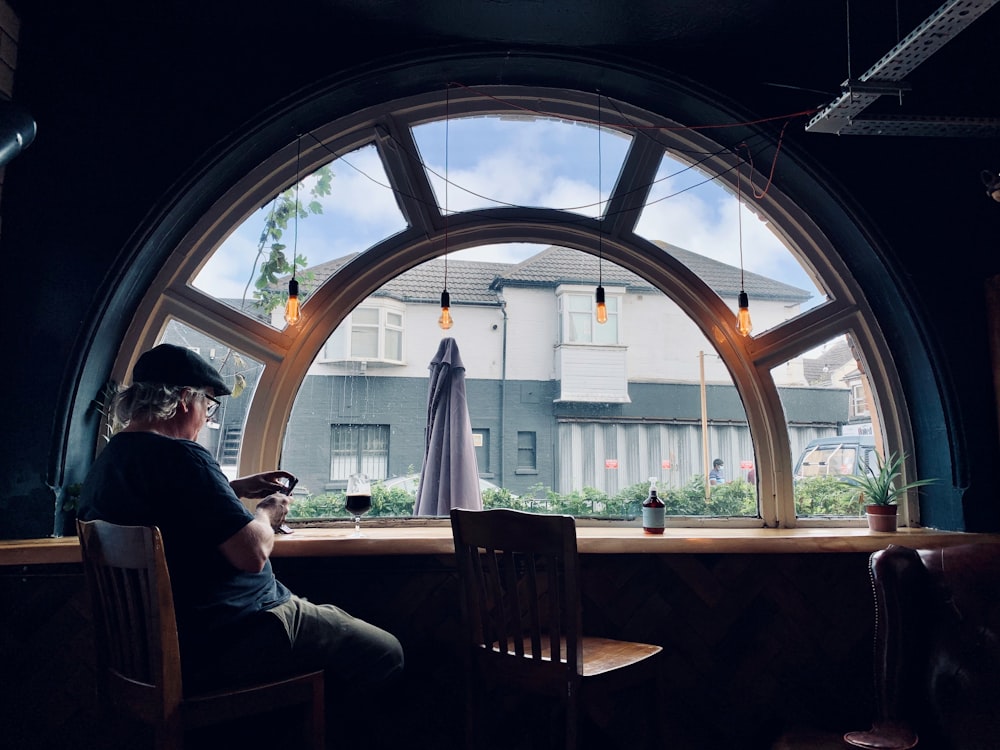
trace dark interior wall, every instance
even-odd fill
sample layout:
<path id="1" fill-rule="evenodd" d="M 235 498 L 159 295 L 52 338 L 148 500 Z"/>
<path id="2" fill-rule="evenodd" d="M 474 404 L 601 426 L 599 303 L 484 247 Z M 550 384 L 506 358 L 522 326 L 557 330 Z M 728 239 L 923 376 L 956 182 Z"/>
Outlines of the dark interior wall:
<path id="1" fill-rule="evenodd" d="M 838 733 L 868 727 L 874 711 L 871 659 L 874 621 L 866 554 L 694 555 L 584 555 L 582 561 L 584 625 L 590 632 L 663 645 L 664 701 L 650 705 L 650 695 L 624 693 L 602 703 L 608 722 L 607 733 L 585 729 L 580 748 L 643 750 L 641 711 L 660 712 L 669 738 L 659 746 L 680 750 L 768 750 L 780 734 L 796 725 Z M 465 685 L 459 641 L 457 576 L 452 556 L 275 559 L 275 574 L 295 592 L 317 602 L 331 602 L 398 635 L 405 650 L 406 667 L 401 685 L 374 698 L 375 705 L 356 713 L 349 705 L 328 720 L 328 737 L 336 737 L 339 722 L 379 720 L 370 747 L 461 748 Z M 4 750 L 129 750 L 153 745 L 134 729 L 103 718 L 96 704 L 92 623 L 80 565 L 0 566 L 1 632 L 0 720 Z M 497 696 L 490 703 L 495 717 L 482 750 L 540 747 L 549 722 L 540 698 L 528 704 Z M 242 729 L 230 726 L 218 741 L 194 747 L 256 749 L 288 746 L 288 718 L 264 716 Z M 267 733 L 276 727 L 284 732 L 276 739 Z"/>
<path id="2" fill-rule="evenodd" d="M 96 417 L 85 405 L 100 392 L 137 299 L 183 227 L 174 219 L 218 193 L 235 161 L 225 149 L 240 132 L 243 154 L 266 150 L 267 144 L 246 126 L 299 91 L 353 70 L 392 63 L 394 75 L 342 86 L 344 101 L 375 102 L 408 83 L 407 59 L 414 62 L 411 84 L 420 84 L 419 62 L 437 56 L 443 80 L 505 81 L 502 59 L 511 54 L 511 77 L 562 75 L 565 85 L 615 90 L 623 64 L 678 80 L 691 79 L 746 120 L 814 108 L 832 96 L 784 88 L 784 84 L 832 90 L 845 78 L 844 10 L 775 2 L 639 3 L 612 15 L 602 3 L 419 3 L 303 0 L 274 9 L 269 3 L 181 2 L 151 6 L 114 0 L 94 4 L 9 0 L 22 19 L 15 98 L 39 123 L 35 143 L 6 167 L 0 244 L 17 296 L 5 335 L 9 393 L 17 406 L 8 410 L 8 447 L 0 487 L 0 538 L 49 536 L 61 486 L 80 480 L 95 441 Z M 983 280 L 1000 272 L 996 239 L 1000 207 L 986 198 L 978 174 L 1000 162 L 996 141 L 805 134 L 798 119 L 789 126 L 774 178 L 829 234 L 882 320 L 901 376 L 914 428 L 919 472 L 943 479 L 922 501 L 922 520 L 945 529 L 999 530 L 1000 514 L 993 469 L 1000 460 L 987 338 Z M 1000 115 L 997 87 L 1000 59 L 992 51 L 1000 25 L 996 7 L 915 73 L 906 106 L 910 114 Z M 853 47 L 858 70 L 868 66 L 894 43 L 893 19 L 857 18 Z M 718 110 L 691 98 L 676 104 L 690 121 L 712 122 Z M 633 84 L 620 92 L 649 107 L 660 94 L 651 77 L 648 89 Z M 553 59 L 533 73 L 515 61 L 525 49 Z M 913 3 L 902 26 L 910 29 L 938 3 Z M 801 195 L 793 188 L 807 178 L 833 192 Z M 495 62 L 475 75 L 467 61 L 489 53 Z M 571 55 L 587 65 L 561 63 Z M 197 181 L 214 168 L 213 182 Z"/>

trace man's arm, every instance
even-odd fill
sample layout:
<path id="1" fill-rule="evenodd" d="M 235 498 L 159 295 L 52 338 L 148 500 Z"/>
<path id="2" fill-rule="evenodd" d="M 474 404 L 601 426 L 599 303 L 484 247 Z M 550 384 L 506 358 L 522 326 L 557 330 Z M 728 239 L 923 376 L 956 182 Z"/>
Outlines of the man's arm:
<path id="1" fill-rule="evenodd" d="M 220 550 L 229 562 L 237 569 L 257 574 L 263 569 L 271 553 L 274 543 L 274 529 L 283 522 L 288 508 L 289 500 L 287 496 L 275 493 L 258 503 L 253 519 L 219 546 Z"/>

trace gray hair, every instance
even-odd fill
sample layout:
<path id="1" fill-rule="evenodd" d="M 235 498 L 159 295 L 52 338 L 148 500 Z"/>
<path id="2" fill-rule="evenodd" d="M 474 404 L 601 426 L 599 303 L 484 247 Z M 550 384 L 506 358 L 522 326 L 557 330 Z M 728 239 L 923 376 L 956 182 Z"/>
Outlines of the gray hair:
<path id="1" fill-rule="evenodd" d="M 117 426 L 125 427 L 134 419 L 145 421 L 167 421 L 175 415 L 179 404 L 186 399 L 184 392 L 195 390 L 185 386 L 177 386 L 155 383 L 140 382 L 133 384 L 116 395 L 112 404 L 110 415 Z"/>

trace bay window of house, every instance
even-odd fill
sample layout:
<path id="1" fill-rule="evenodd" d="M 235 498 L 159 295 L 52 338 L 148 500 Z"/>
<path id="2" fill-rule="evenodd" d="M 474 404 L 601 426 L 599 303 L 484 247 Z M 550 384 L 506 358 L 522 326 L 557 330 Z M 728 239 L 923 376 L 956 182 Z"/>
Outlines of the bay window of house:
<path id="1" fill-rule="evenodd" d="M 578 292 L 565 292 L 559 295 L 564 310 L 563 319 L 564 341 L 571 344 L 580 344 L 611 345 L 619 343 L 619 295 L 606 292 L 607 322 L 598 324 L 596 317 L 595 288 L 582 293 Z"/>
<path id="2" fill-rule="evenodd" d="M 735 200 L 737 174 L 759 186 L 767 181 L 731 149 L 655 114 L 615 101 L 615 116 L 595 126 L 592 92 L 488 85 L 401 100 L 364 113 L 339 115 L 301 138 L 278 144 L 273 157 L 238 181 L 196 225 L 151 287 L 122 349 L 126 362 L 159 340 L 204 334 L 202 350 L 233 351 L 258 369 L 245 385 L 239 422 L 220 424 L 224 457 L 243 473 L 281 466 L 299 476 L 299 501 L 321 498 L 331 507 L 347 476 L 359 470 L 378 480 L 420 474 L 428 409 L 428 368 L 442 335 L 453 336 L 462 354 L 469 412 L 482 441 L 475 447 L 504 503 L 544 511 L 550 499 L 577 513 L 634 524 L 651 475 L 658 478 L 673 523 L 791 526 L 801 523 L 853 524 L 850 514 L 809 513 L 791 476 L 794 459 L 811 438 L 859 428 L 867 413 L 880 450 L 910 445 L 903 409 L 895 407 L 896 378 L 871 311 L 822 232 L 773 184 L 760 195 L 742 185 L 743 205 Z M 296 174 L 310 199 L 293 248 L 272 207 L 292 194 Z M 303 294 L 302 321 L 293 329 L 276 320 L 293 269 Z M 750 296 L 755 333 L 746 340 L 734 332 L 737 295 L 744 287 Z M 436 326 L 442 289 L 450 291 L 455 326 L 445 334 Z M 715 458 L 724 459 L 728 482 L 708 493 L 705 479 Z M 605 286 L 608 322 L 594 320 L 594 291 Z M 775 143 L 762 139 L 756 163 L 770 163 Z M 405 498 L 396 497 L 392 512 L 407 516 Z M 655 135 L 635 124 L 662 125 Z"/>
<path id="3" fill-rule="evenodd" d="M 403 315 L 401 311 L 389 310 L 380 307 L 358 306 L 351 314 L 350 358 L 360 360 L 380 360 L 401 362 L 403 358 Z"/>

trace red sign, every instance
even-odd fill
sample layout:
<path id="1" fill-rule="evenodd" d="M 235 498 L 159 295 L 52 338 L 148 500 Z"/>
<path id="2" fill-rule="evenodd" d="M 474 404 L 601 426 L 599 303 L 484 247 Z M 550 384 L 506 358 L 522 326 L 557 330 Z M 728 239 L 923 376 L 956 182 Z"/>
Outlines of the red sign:
<path id="1" fill-rule="evenodd" d="M 605 469 L 618 469 L 619 463 L 617 459 L 605 459 Z"/>
<path id="2" fill-rule="evenodd" d="M 753 461 L 749 460 L 741 460 L 740 464 L 740 468 L 744 470 L 748 470 L 753 468 Z"/>
<path id="3" fill-rule="evenodd" d="M 668 470 L 672 468 L 671 461 L 668 459 L 666 459 L 661 461 L 661 467 Z"/>

